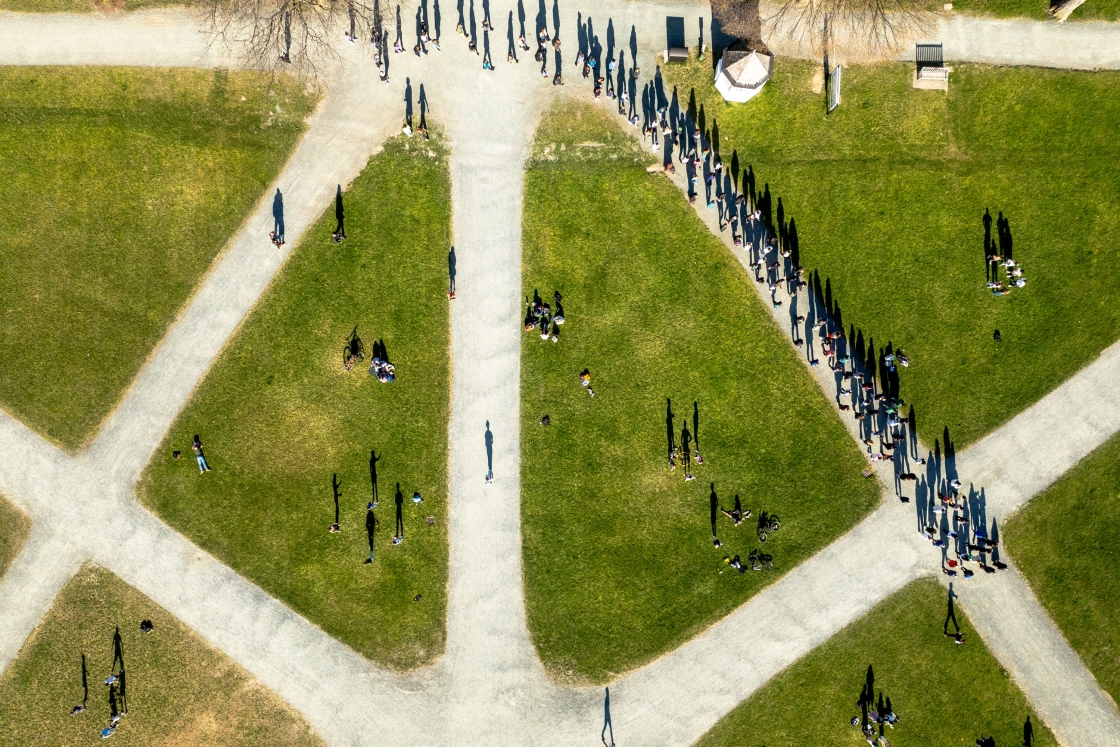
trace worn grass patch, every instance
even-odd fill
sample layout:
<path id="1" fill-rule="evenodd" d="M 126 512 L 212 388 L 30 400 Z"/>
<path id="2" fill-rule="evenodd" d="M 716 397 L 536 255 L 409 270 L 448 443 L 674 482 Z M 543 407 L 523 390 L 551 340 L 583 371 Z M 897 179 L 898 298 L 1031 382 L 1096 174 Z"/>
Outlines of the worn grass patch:
<path id="1" fill-rule="evenodd" d="M 450 227 L 450 185 L 443 146 L 398 138 L 372 159 L 344 197 L 349 238 L 339 245 L 332 242 L 333 210 L 310 229 L 265 296 L 222 355 L 172 429 L 141 482 L 142 501 L 194 541 L 359 653 L 400 670 L 430 662 L 444 650 L 447 564 L 447 425 L 449 409 L 449 316 L 445 294 Z M 362 565 L 368 554 L 365 506 L 371 497 L 369 461 L 371 448 L 377 450 L 380 501 L 375 564 Z M 396 382 L 383 385 L 366 372 L 375 340 L 383 340 L 396 371 Z M 342 368 L 342 350 L 355 324 L 366 348 L 366 361 L 347 374 Z M 405 543 L 392 547 L 395 486 L 399 482 L 404 498 Z M 193 433 L 201 436 L 212 472 L 200 476 L 190 448 Z M 340 481 L 340 534 L 327 533 L 334 516 L 332 480 Z M 414 507 L 412 492 L 420 491 L 425 503 Z M 182 461 L 172 459 L 173 448 L 185 453 Z"/>
<path id="2" fill-rule="evenodd" d="M 113 744 L 161 747 L 204 745 L 211 747 L 247 747 L 264 744 L 312 747 L 324 744 L 301 717 L 281 699 L 164 610 L 106 570 L 88 565 L 69 583 L 0 680 L 0 721 L 4 726 L 4 744 L 10 747 L 100 744 L 98 733 L 109 721 L 108 689 L 102 683 L 112 670 L 114 629 L 119 628 L 126 671 L 127 715 L 123 717 L 113 738 Z M 82 655 L 86 657 L 89 693 L 86 712 L 75 716 L 68 715 L 72 707 L 83 700 Z M 145 619 L 152 620 L 154 632 L 142 635 L 138 625 Z"/>
<path id="3" fill-rule="evenodd" d="M 843 104 L 826 119 L 823 96 L 810 92 L 814 64 L 779 58 L 774 77 L 752 102 L 729 106 L 714 92 L 707 62 L 664 67 L 686 106 L 692 86 L 705 110 L 707 128 L 718 126 L 723 157 L 728 163 L 735 148 L 744 167 L 752 163 L 759 188 L 766 182 L 796 222 L 803 266 L 829 278 L 845 319 L 881 344 L 891 341 L 909 354 L 911 365 L 902 371 L 902 396 L 916 407 L 919 434 L 931 441 L 947 425 L 958 448 L 972 443 L 1029 406 L 1089 362 L 1120 336 L 1120 309 L 1108 301 L 1120 270 L 1114 260 L 1120 217 L 1113 206 L 1120 191 L 1120 171 L 1112 167 L 1120 155 L 1120 74 L 955 65 L 948 94 L 911 89 L 912 65 L 850 66 L 843 73 Z M 995 298 L 986 287 L 982 216 L 986 207 L 1009 218 L 1017 258 L 1029 283 L 1008 297 Z M 994 329 L 1000 329 L 1003 343 L 993 342 Z"/>
<path id="4" fill-rule="evenodd" d="M 1009 552 L 1043 604 L 1103 688 L 1116 700 L 1120 695 L 1120 633 L 1115 622 L 1120 613 L 1120 558 L 1115 541 L 1120 529 L 1120 437 L 1115 435 L 1009 520 L 1003 530 Z"/>
<path id="5" fill-rule="evenodd" d="M 1057 744 L 1047 728 L 1033 712 L 1022 693 L 983 644 L 958 605 L 956 613 L 967 643 L 960 647 L 941 634 L 946 611 L 946 590 L 931 579 L 921 579 L 908 585 L 769 682 L 717 724 L 696 747 L 738 747 L 742 745 L 829 745 L 859 747 L 866 745 L 858 727 L 850 726 L 850 718 L 862 715 L 857 704 L 870 665 L 873 669 L 876 694 L 888 697 L 900 723 L 885 732 L 891 744 L 900 747 L 936 745 L 973 745 L 980 736 L 994 736 L 996 745 L 1021 745 L 1026 717 L 1031 716 L 1035 747 L 1048 747 Z"/>
<path id="6" fill-rule="evenodd" d="M 68 450 L 80 446 L 108 414 L 214 258 L 278 172 L 303 129 L 303 120 L 313 103 L 293 81 L 277 80 L 270 94 L 257 74 L 173 69 L 50 67 L 0 68 L 0 235 L 0 261 L 5 269 L 0 275 L 0 406 Z"/>
<path id="7" fill-rule="evenodd" d="M 528 621 L 539 654 L 554 677 L 578 681 L 606 681 L 686 641 L 853 525 L 877 503 L 876 485 L 859 477 L 865 462 L 830 406 L 760 302 L 742 268 L 697 219 L 671 182 L 649 173 L 636 144 L 595 108 L 578 108 L 545 118 L 527 175 L 523 241 L 523 286 L 527 298 L 537 289 L 551 303 L 553 289 L 561 290 L 567 320 L 557 345 L 526 332 L 522 348 L 522 529 Z M 727 509 L 738 492 L 746 509 L 777 512 L 784 525 L 763 548 L 773 554 L 778 573 L 738 575 L 720 559 L 758 546 L 753 519 L 736 528 L 721 514 L 718 525 L 724 547 L 713 548 L 709 516 L 710 482 Z M 692 483 L 683 481 L 684 468 L 669 472 L 665 400 L 671 399 L 677 443 L 683 426 L 693 432 L 693 402 L 698 402 L 700 450 L 705 460 Z M 590 369 L 594 399 L 578 382 L 583 368 Z M 553 424 L 546 428 L 536 423 L 547 412 Z"/>

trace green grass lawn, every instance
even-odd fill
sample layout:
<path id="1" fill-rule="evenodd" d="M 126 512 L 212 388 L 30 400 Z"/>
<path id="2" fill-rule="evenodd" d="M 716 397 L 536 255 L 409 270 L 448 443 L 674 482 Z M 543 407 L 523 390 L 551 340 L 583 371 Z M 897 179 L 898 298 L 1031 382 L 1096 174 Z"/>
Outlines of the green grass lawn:
<path id="1" fill-rule="evenodd" d="M 0 495 L 0 578 L 4 574 L 21 549 L 30 531 L 31 524 L 29 518 Z"/>
<path id="2" fill-rule="evenodd" d="M 1115 539 L 1120 530 L 1120 436 L 1114 436 L 1009 520 L 1003 530 L 1008 551 L 1042 603 L 1099 682 L 1114 700 L 1120 698 L 1120 631 L 1115 623 L 1120 613 L 1120 558 Z"/>
<path id="3" fill-rule="evenodd" d="M 0 327 L 0 406 L 67 449 L 80 447 L 108 414 L 214 258 L 278 172 L 303 129 L 303 121 L 313 103 L 296 83 L 280 79 L 271 88 L 257 74 L 216 71 L 65 67 L 10 67 L 0 69 L 0 254 L 0 310 L 4 322 Z"/>
<path id="4" fill-rule="evenodd" d="M 443 651 L 446 596 L 447 421 L 449 412 L 449 316 L 445 294 L 450 236 L 449 179 L 443 147 L 401 137 L 388 142 L 384 151 L 373 158 L 345 196 L 349 238 L 341 244 L 332 243 L 333 209 L 308 232 L 267 294 L 222 355 L 174 426 L 142 481 L 142 501 L 198 544 L 359 652 L 380 663 L 402 669 L 430 662 Z M 370 499 L 369 450 L 377 449 L 380 501 L 375 564 L 367 566 L 366 504 Z M 375 340 L 383 340 L 398 380 L 384 385 L 366 372 Z M 347 374 L 342 367 L 342 349 L 355 324 L 366 348 L 366 361 Z M 393 547 L 395 484 L 404 492 L 405 542 Z M 201 436 L 212 472 L 200 476 L 189 446 L 193 433 Z M 334 516 L 332 479 L 340 481 L 340 534 L 327 533 Z M 424 504 L 412 504 L 413 490 L 422 493 Z M 184 451 L 185 459 L 172 460 L 173 449 Z"/>
<path id="5" fill-rule="evenodd" d="M 1019 17 L 1040 20 L 1050 19 L 1048 12 L 1050 5 L 1048 0 L 953 0 L 953 10 L 960 13 L 976 15 L 1000 17 Z M 1115 21 L 1120 19 L 1120 3 L 1116 0 L 1088 0 L 1071 14 L 1068 20 L 1096 20 Z"/>
<path id="6" fill-rule="evenodd" d="M 714 90 L 706 62 L 662 68 L 678 84 L 685 103 L 694 85 L 709 128 L 717 121 L 724 160 L 729 161 L 735 147 L 743 164 L 752 163 L 760 189 L 765 181 L 796 221 L 803 266 L 829 278 L 845 320 L 882 344 L 890 341 L 906 350 L 912 364 L 902 371 L 902 396 L 916 406 L 919 433 L 931 442 L 947 425 L 958 448 L 975 441 L 1053 389 L 1120 336 L 1120 309 L 1107 301 L 1120 278 L 1114 250 L 1120 217 L 1114 207 L 1119 191 L 1120 74 L 961 65 L 954 68 L 949 93 L 911 89 L 912 65 L 851 66 L 843 71 L 843 104 L 826 120 L 821 96 L 810 91 L 814 63 L 779 59 L 767 87 L 748 104 L 726 105 Z M 1016 259 L 1023 265 L 1027 286 L 999 299 L 986 289 L 982 216 L 986 208 L 1009 217 Z M 996 328 L 1001 329 L 1002 345 L 992 342 Z"/>
<path id="7" fill-rule="evenodd" d="M 98 732 L 110 722 L 109 690 L 103 683 L 113 670 L 114 631 L 119 628 L 126 675 L 127 715 L 121 719 L 112 744 L 152 747 L 203 745 L 210 747 L 248 747 L 265 744 L 313 747 L 324 744 L 300 716 L 281 699 L 172 616 L 106 570 L 87 565 L 66 587 L 0 680 L 0 722 L 4 729 L 4 744 L 10 747 L 53 745 L 90 745 L 101 742 Z M 85 654 L 89 694 L 85 712 L 71 717 L 70 709 L 83 700 L 82 658 Z M 145 618 L 153 623 L 154 631 L 143 635 L 138 627 Z"/>
<path id="8" fill-rule="evenodd" d="M 522 528 L 528 622 L 537 651 L 552 675 L 566 680 L 602 682 L 674 648 L 726 614 L 857 522 L 877 503 L 876 484 L 859 476 L 865 463 L 828 402 L 765 310 L 743 269 L 695 216 L 677 189 L 661 175 L 650 175 L 635 143 L 596 109 L 582 108 L 551 115 L 542 126 L 527 179 L 523 243 L 523 286 L 527 297 L 536 289 L 551 303 L 553 289 L 562 290 L 567 321 L 557 345 L 526 332 L 522 349 Z M 739 575 L 720 562 L 726 554 L 745 556 L 757 543 L 753 518 L 736 528 L 721 514 L 718 525 L 724 547 L 713 549 L 709 519 L 710 482 L 728 509 L 738 492 L 746 509 L 778 513 L 784 526 L 763 548 L 773 555 L 778 573 Z M 666 399 L 671 398 L 678 444 L 682 425 L 693 431 L 693 401 L 699 406 L 699 443 L 705 464 L 694 467 L 696 481 L 685 483 L 683 466 L 671 473 L 667 464 Z M 583 367 L 590 368 L 594 398 L 577 381 Z M 553 424 L 546 428 L 536 423 L 547 412 Z"/>
<path id="9" fill-rule="evenodd" d="M 956 615 L 966 640 L 960 647 L 941 634 L 946 612 L 946 590 L 930 578 L 912 582 L 778 676 L 725 717 L 696 746 L 711 747 L 830 745 L 866 746 L 858 727 L 850 726 L 850 719 L 862 715 L 857 705 L 870 665 L 873 669 L 876 698 L 880 692 L 891 699 L 891 707 L 900 720 L 894 729 L 885 729 L 888 740 L 897 747 L 940 745 L 973 745 L 980 736 L 993 736 L 997 745 L 1022 745 L 1023 725 L 1029 714 L 1033 725 L 1035 747 L 1048 747 L 1057 744 L 1047 728 L 1033 712 L 1022 693 L 978 638 L 958 605 Z"/>

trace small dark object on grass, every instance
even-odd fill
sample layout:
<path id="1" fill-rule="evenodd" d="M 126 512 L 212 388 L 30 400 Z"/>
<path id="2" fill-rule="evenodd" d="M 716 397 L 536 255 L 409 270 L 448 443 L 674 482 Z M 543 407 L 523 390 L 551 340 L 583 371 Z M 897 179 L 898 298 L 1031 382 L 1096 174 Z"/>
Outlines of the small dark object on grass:
<path id="1" fill-rule="evenodd" d="M 546 426 L 550 426 L 550 415 L 546 414 L 538 421 L 540 425 Z"/>
<path id="2" fill-rule="evenodd" d="M 418 602 L 422 599 L 422 595 L 421 594 L 417 594 L 414 598 L 413 600 L 414 602 Z"/>
<path id="3" fill-rule="evenodd" d="M 337 522 L 332 522 L 329 527 L 329 533 L 340 533 L 340 524 Z"/>
<path id="4" fill-rule="evenodd" d="M 181 458 L 181 451 L 177 450 L 174 450 L 172 455 L 174 459 L 178 459 Z"/>
<path id="5" fill-rule="evenodd" d="M 154 627 L 150 620 L 144 619 L 140 624 L 140 631 L 143 633 L 150 633 L 153 631 Z"/>
<path id="6" fill-rule="evenodd" d="M 73 707 L 69 715 L 77 715 L 84 712 L 86 708 L 84 704 L 78 704 Z"/>
<path id="7" fill-rule="evenodd" d="M 434 526 L 436 522 L 435 517 L 427 517 L 426 522 L 427 520 L 427 525 L 432 526 Z"/>
<path id="8" fill-rule="evenodd" d="M 1002 342 L 1002 337 L 1000 332 L 998 328 L 994 330 L 993 338 L 995 342 Z"/>

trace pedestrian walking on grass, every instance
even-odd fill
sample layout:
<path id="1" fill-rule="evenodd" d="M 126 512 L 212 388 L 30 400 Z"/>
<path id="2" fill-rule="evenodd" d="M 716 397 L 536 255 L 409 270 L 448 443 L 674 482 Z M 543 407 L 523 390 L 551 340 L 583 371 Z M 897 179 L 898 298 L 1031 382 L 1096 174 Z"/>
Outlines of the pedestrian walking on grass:
<path id="1" fill-rule="evenodd" d="M 378 523 L 372 508 L 367 508 L 366 522 L 367 535 L 369 550 L 369 554 L 363 564 L 371 564 L 374 559 L 374 536 L 378 526 Z"/>
<path id="2" fill-rule="evenodd" d="M 954 638 L 957 644 L 963 644 L 963 636 L 960 631 L 961 630 L 956 618 L 955 613 L 954 600 L 957 596 L 954 591 L 951 582 L 948 592 L 948 604 L 947 615 L 943 627 L 943 632 L 945 636 Z M 955 634 L 948 634 L 948 625 L 951 621 L 954 626 Z"/>
<path id="3" fill-rule="evenodd" d="M 396 491 L 394 499 L 396 511 L 396 523 L 394 540 L 394 544 L 400 544 L 403 540 L 404 534 L 403 511 L 403 505 L 404 499 L 399 482 L 396 485 Z"/>
<path id="4" fill-rule="evenodd" d="M 713 540 L 713 545 L 718 548 L 723 544 L 718 538 L 716 525 L 720 507 L 717 494 L 714 489 L 714 483 L 711 483 L 710 504 L 710 522 Z"/>
<path id="5" fill-rule="evenodd" d="M 203 447 L 198 434 L 195 434 L 193 438 L 192 448 L 196 454 L 197 462 L 200 470 L 200 474 L 211 471 L 211 468 L 209 467 L 203 451 Z"/>

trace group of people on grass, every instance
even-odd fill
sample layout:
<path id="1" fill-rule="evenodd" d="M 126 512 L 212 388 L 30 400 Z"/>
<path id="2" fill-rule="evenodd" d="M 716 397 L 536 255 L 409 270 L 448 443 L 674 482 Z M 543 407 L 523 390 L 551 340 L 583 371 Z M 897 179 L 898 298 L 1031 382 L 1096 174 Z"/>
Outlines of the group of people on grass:
<path id="1" fill-rule="evenodd" d="M 856 705 L 861 709 L 861 716 L 852 716 L 851 725 L 859 727 L 867 743 L 873 747 L 891 747 L 884 733 L 887 727 L 894 729 L 899 720 L 893 709 L 890 697 L 885 697 L 881 689 L 879 693 L 877 703 L 875 697 L 874 672 L 870 664 Z"/>
<path id="2" fill-rule="evenodd" d="M 99 736 L 103 739 L 107 739 L 115 733 L 123 716 L 128 714 L 128 705 L 126 684 L 127 680 L 123 656 L 122 638 L 118 627 L 113 634 L 113 658 L 109 674 L 103 683 L 107 688 L 107 698 L 110 712 L 108 724 L 99 731 Z M 89 698 L 86 658 L 83 653 L 81 660 L 81 675 L 83 691 L 83 700 L 71 709 L 70 716 L 77 716 L 86 713 Z M 150 620 L 144 619 L 140 624 L 141 633 L 148 634 L 155 630 Z"/>
<path id="3" fill-rule="evenodd" d="M 543 301 L 535 291 L 534 297 L 528 304 L 523 324 L 526 332 L 539 330 L 541 340 L 550 340 L 555 343 L 559 341 L 559 327 L 565 323 L 565 318 L 560 291 L 556 290 L 554 294 L 555 309 L 549 304 Z"/>

